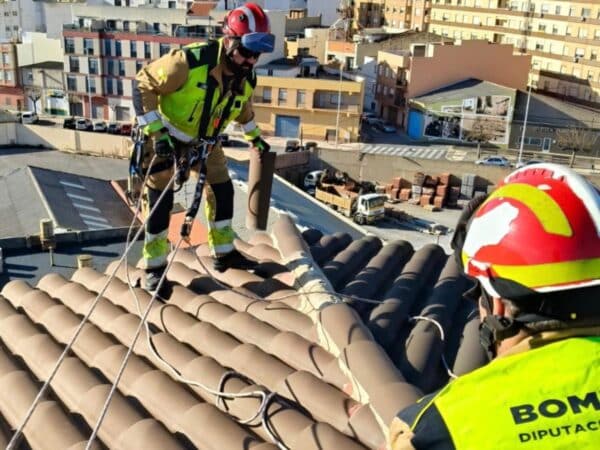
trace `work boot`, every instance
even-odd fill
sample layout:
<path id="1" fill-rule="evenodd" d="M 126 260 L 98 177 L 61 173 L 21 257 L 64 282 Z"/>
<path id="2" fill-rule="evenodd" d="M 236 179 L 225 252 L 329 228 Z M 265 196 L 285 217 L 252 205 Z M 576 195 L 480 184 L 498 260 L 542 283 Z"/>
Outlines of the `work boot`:
<path id="1" fill-rule="evenodd" d="M 232 268 L 244 270 L 252 270 L 256 268 L 257 264 L 255 261 L 250 260 L 236 250 L 232 250 L 232 251 L 224 255 L 217 257 L 213 258 L 213 268 L 219 272 L 223 272 L 228 269 Z"/>
<path id="2" fill-rule="evenodd" d="M 153 293 L 156 291 L 160 280 L 166 267 L 162 266 L 164 267 L 146 269 L 145 288 L 148 292 Z"/>

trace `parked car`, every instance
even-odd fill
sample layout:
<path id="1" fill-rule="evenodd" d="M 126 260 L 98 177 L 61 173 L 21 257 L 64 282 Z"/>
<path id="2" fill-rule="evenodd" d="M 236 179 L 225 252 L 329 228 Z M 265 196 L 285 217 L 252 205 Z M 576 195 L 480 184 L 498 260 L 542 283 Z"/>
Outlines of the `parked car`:
<path id="1" fill-rule="evenodd" d="M 120 134 L 123 135 L 130 136 L 132 132 L 132 125 L 129 123 L 124 123 L 126 124 L 122 124 L 120 128 Z"/>
<path id="2" fill-rule="evenodd" d="M 106 122 L 103 121 L 93 122 L 93 131 L 98 132 L 106 132 L 107 130 L 107 126 Z"/>
<path id="3" fill-rule="evenodd" d="M 369 117 L 365 119 L 365 121 L 368 125 L 377 127 L 378 126 L 384 123 L 382 119 L 377 117 Z"/>
<path id="4" fill-rule="evenodd" d="M 21 113 L 21 117 L 20 119 L 21 123 L 26 124 L 33 124 L 39 121 L 39 117 L 38 117 L 37 113 L 36 113 L 32 111 L 24 111 Z"/>
<path id="5" fill-rule="evenodd" d="M 76 121 L 76 129 L 82 131 L 92 131 L 93 127 L 93 126 L 92 122 L 88 119 L 82 118 L 78 118 Z"/>
<path id="6" fill-rule="evenodd" d="M 489 156 L 475 161 L 475 164 L 480 165 L 486 165 L 506 167 L 510 167 L 512 165 L 511 164 L 506 157 L 502 156 Z"/>
<path id="7" fill-rule="evenodd" d="M 286 140 L 285 152 L 295 152 L 301 150 L 301 148 L 298 140 L 288 140 L 287 142 Z"/>
<path id="8" fill-rule="evenodd" d="M 107 128 L 107 132 L 111 134 L 120 134 L 121 128 L 120 124 L 119 124 L 115 122 L 112 122 L 108 124 Z"/>
<path id="9" fill-rule="evenodd" d="M 386 133 L 395 133 L 397 132 L 397 128 L 393 125 L 389 123 L 382 123 L 378 125 L 378 129 Z"/>
<path id="10" fill-rule="evenodd" d="M 535 159 L 533 159 L 526 161 L 522 161 L 516 164 L 515 167 L 518 168 L 530 165 L 544 163 L 544 161 Z"/>
<path id="11" fill-rule="evenodd" d="M 63 122 L 63 128 L 68 129 L 76 129 L 76 118 L 72 116 L 70 117 L 66 117 Z"/>

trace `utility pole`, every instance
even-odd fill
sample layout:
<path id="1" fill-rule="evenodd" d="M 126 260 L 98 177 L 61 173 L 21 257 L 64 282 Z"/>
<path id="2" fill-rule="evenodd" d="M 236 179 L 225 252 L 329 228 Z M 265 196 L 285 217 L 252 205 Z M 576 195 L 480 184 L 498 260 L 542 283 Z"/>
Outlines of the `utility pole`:
<path id="1" fill-rule="evenodd" d="M 342 86 L 344 62 L 340 60 L 340 69 L 339 67 L 340 73 L 338 93 L 337 111 L 336 122 L 336 135 L 335 144 L 336 150 L 338 147 L 339 138 L 340 128 L 339 130 L 340 124 L 340 116 L 341 104 Z"/>
<path id="2" fill-rule="evenodd" d="M 530 84 L 528 88 L 528 93 L 526 107 L 525 115 L 523 124 L 522 131 L 520 146 L 518 155 L 517 166 L 519 166 L 522 161 L 522 156 L 525 136 L 527 124 L 529 109 L 530 104 L 531 94 L 532 85 Z"/>

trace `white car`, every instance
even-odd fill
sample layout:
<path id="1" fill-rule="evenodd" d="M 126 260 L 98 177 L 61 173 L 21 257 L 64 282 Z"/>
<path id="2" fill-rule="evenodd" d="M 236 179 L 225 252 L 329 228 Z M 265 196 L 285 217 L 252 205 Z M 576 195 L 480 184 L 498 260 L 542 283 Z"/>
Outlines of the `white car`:
<path id="1" fill-rule="evenodd" d="M 21 123 L 26 124 L 33 124 L 39 121 L 39 117 L 38 116 L 35 112 L 31 111 L 23 111 L 21 115 Z"/>
<path id="2" fill-rule="evenodd" d="M 82 118 L 78 118 L 76 121 L 76 129 L 79 130 L 84 130 L 82 131 L 90 130 L 90 132 L 93 128 L 92 122 L 88 119 Z"/>
<path id="3" fill-rule="evenodd" d="M 509 167 L 512 165 L 511 164 L 506 157 L 502 156 L 489 156 L 475 161 L 475 164 L 480 165 L 487 165 L 503 167 Z"/>
<path id="4" fill-rule="evenodd" d="M 106 132 L 107 130 L 107 125 L 104 121 L 100 121 L 98 122 L 94 122 L 93 125 L 93 131 L 98 132 Z"/>
<path id="5" fill-rule="evenodd" d="M 545 162 L 541 160 L 532 159 L 532 160 L 525 161 L 521 161 L 521 162 L 516 164 L 515 166 L 516 168 L 520 168 L 526 166 L 536 164 L 540 164 Z"/>

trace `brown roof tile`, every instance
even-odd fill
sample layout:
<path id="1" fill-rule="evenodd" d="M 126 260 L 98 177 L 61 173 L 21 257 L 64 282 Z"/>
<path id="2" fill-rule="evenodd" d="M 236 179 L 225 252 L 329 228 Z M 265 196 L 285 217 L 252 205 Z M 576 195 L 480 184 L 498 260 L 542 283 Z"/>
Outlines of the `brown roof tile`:
<path id="1" fill-rule="evenodd" d="M 428 246 L 415 252 L 408 242 L 385 244 L 372 236 L 355 241 L 345 234 L 325 236 L 313 229 L 300 234 L 291 220 L 284 216 L 275 224 L 272 235 L 257 233 L 248 242 L 238 241 L 235 246 L 260 262 L 254 273 L 232 270 L 222 273 L 213 272 L 205 246 L 180 250 L 172 258 L 165 302 L 153 302 L 148 318 L 154 349 L 177 373 L 167 367 L 150 348 L 144 332 L 134 348 L 97 439 L 109 448 L 179 448 L 276 450 L 273 434 L 290 450 L 382 449 L 389 422 L 398 411 L 449 380 L 441 362 L 444 355 L 454 370 L 464 373 L 486 362 L 478 345 L 473 307 L 460 298 L 468 286 L 454 262 L 438 246 Z M 39 390 L 38 380 L 47 380 L 54 364 L 99 293 L 105 291 L 51 384 L 51 395 L 40 403 L 23 435 L 33 449 L 83 448 L 139 325 L 139 317 L 152 299 L 146 291 L 128 287 L 127 278 L 136 286 L 143 271 L 114 262 L 103 274 L 91 268 L 78 269 L 69 280 L 57 274 L 48 274 L 34 287 L 23 281 L 11 281 L 2 288 L 0 299 L 0 419 L 15 430 Z M 276 392 L 265 407 L 266 421 L 256 418 L 248 425 L 243 421 L 256 415 L 262 399 L 250 397 L 219 400 L 212 390 L 231 393 Z M 448 333 L 443 345 L 436 326 L 429 322 L 408 320 L 414 314 L 437 320 Z M 359 301 L 344 302 L 335 292 L 382 301 L 377 306 Z M 0 444 L 6 444 L 11 435 L 0 433 Z M 117 274 L 105 288 L 113 268 Z M 180 377 L 195 381 L 187 386 Z"/>

